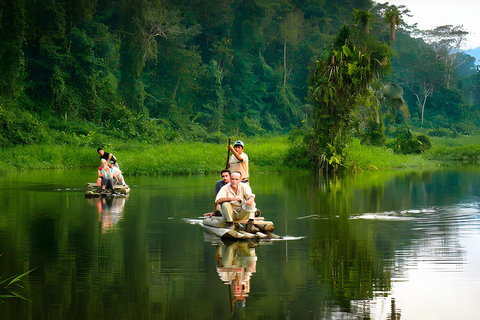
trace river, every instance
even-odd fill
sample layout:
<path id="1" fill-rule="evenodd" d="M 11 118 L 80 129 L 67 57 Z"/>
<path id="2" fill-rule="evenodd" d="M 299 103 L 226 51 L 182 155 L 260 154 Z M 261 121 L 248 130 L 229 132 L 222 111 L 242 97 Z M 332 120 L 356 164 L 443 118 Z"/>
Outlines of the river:
<path id="1" fill-rule="evenodd" d="M 429 171 L 378 171 L 327 179 L 310 175 L 278 174 L 256 174 L 249 179 L 263 217 L 275 223 L 275 233 L 284 236 L 284 240 L 253 242 L 223 242 L 205 234 L 198 223 L 200 218 L 213 207 L 214 186 L 220 175 L 202 175 L 155 177 L 125 177 L 132 190 L 128 198 L 102 199 L 85 199 L 86 183 L 95 181 L 96 169 L 35 171 L 0 177 L 0 319 L 349 319 L 475 319 L 477 302 L 480 297 L 480 167 L 462 167 Z M 27 273 L 17 281 L 3 281 Z"/>

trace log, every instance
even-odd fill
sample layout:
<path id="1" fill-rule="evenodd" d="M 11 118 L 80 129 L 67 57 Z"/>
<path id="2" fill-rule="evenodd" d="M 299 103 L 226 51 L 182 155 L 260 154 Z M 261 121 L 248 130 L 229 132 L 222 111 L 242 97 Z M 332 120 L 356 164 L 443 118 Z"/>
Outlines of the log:
<path id="1" fill-rule="evenodd" d="M 220 228 L 226 228 L 226 222 L 224 218 L 222 216 L 220 220 L 218 217 L 209 217 L 204 219 L 203 224 L 208 226 Z"/>
<path id="2" fill-rule="evenodd" d="M 255 218 L 254 223 L 254 225 L 262 231 L 265 232 L 273 232 L 274 230 L 274 226 L 273 222 L 269 221 L 264 221 L 264 218 L 262 217 L 258 218 Z M 236 223 L 247 224 L 248 220 L 247 219 L 243 219 L 245 220 L 233 221 Z"/>
<path id="3" fill-rule="evenodd" d="M 229 230 L 231 229 L 213 227 L 205 225 L 202 226 L 204 230 L 223 239 L 240 239 L 244 237 L 243 235 L 239 233 L 234 230 Z"/>
<path id="4" fill-rule="evenodd" d="M 100 193 L 89 190 L 85 193 L 85 198 L 93 198 L 100 197 Z"/>
<path id="5" fill-rule="evenodd" d="M 269 238 L 268 235 L 265 234 L 261 232 L 257 232 L 256 235 L 256 237 L 260 239 L 264 239 Z"/>
<path id="6" fill-rule="evenodd" d="M 255 226 L 260 230 L 266 233 L 268 232 L 272 232 L 274 231 L 274 227 L 273 223 L 269 224 L 259 224 L 255 223 Z"/>
<path id="7" fill-rule="evenodd" d="M 114 191 L 118 193 L 127 194 L 130 192 L 130 189 L 128 185 L 122 186 L 124 185 L 115 185 L 114 187 Z M 90 191 L 96 191 L 100 189 L 102 188 L 96 185 L 98 184 L 94 183 L 87 183 L 87 190 Z"/>
<path id="8" fill-rule="evenodd" d="M 244 231 L 239 231 L 238 233 L 242 234 L 243 236 L 243 238 L 247 239 L 251 239 L 256 237 L 256 234 L 251 233 Z"/>
<path id="9" fill-rule="evenodd" d="M 277 236 L 279 235 L 274 234 L 271 232 L 267 232 L 268 237 L 272 239 L 283 239 L 283 237 L 281 236 Z"/>
<path id="10" fill-rule="evenodd" d="M 254 223 L 256 226 L 257 224 L 262 225 L 272 224 L 273 226 L 273 222 L 269 221 L 265 221 L 262 219 L 255 218 Z M 232 221 L 235 223 L 239 223 L 246 224 L 248 221 L 248 219 L 242 219 L 244 220 L 240 220 Z"/>

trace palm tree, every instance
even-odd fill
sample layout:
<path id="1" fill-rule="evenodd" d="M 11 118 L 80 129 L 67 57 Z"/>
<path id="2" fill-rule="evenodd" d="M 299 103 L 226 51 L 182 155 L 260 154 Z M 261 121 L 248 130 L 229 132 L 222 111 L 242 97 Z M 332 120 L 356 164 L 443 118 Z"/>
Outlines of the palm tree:
<path id="1" fill-rule="evenodd" d="M 404 8 L 406 7 L 402 5 L 399 6 L 391 5 L 386 9 L 385 14 L 385 21 L 390 24 L 390 40 L 391 42 L 395 42 L 395 33 L 396 27 L 402 24 L 403 23 L 402 16 L 403 15 L 408 15 L 409 11 L 409 10 Z"/>

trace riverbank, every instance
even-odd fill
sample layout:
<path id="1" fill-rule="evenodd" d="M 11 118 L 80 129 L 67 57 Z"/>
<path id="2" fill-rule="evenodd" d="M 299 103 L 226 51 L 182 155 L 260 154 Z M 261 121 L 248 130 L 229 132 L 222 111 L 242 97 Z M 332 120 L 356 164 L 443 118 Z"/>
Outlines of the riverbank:
<path id="1" fill-rule="evenodd" d="M 120 164 L 122 171 L 130 175 L 163 175 L 216 173 L 225 168 L 227 157 L 227 144 L 219 144 L 199 142 L 169 143 L 154 145 L 143 143 L 119 141 L 110 141 L 110 147 L 104 147 L 106 151 L 114 153 Z M 361 146 L 358 140 L 354 141 L 350 149 L 351 158 L 345 165 L 350 168 L 354 167 L 356 171 L 390 169 L 423 168 L 430 168 L 447 165 L 470 164 L 478 163 L 480 156 L 480 137 L 474 136 L 466 137 L 456 138 L 432 138 L 433 147 L 428 153 L 411 155 L 396 154 L 390 149 L 383 147 Z M 28 170 L 92 167 L 96 167 L 100 161 L 95 147 L 87 147 L 79 145 L 29 145 L 2 149 L 0 153 L 0 174 L 5 174 Z M 251 160 L 250 169 L 252 173 L 261 172 L 304 172 L 310 169 L 297 167 L 293 164 L 286 162 L 287 155 L 291 152 L 287 136 L 256 139 L 242 139 L 245 143 L 245 151 Z"/>

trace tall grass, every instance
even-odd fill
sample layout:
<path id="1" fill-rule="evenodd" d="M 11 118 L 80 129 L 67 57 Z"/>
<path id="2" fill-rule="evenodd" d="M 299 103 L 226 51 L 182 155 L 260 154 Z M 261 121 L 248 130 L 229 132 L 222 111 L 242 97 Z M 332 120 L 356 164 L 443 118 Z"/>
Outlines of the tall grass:
<path id="1" fill-rule="evenodd" d="M 165 175 L 217 173 L 225 168 L 227 160 L 227 141 L 223 144 L 200 142 L 192 142 L 152 144 L 135 142 L 110 140 L 104 149 L 108 152 L 115 154 L 124 173 L 132 175 Z M 359 140 L 354 140 L 348 152 L 348 159 L 345 163 L 345 167 L 360 170 L 394 169 L 399 168 L 426 168 L 453 164 L 478 163 L 480 156 L 480 137 L 442 138 L 432 137 L 433 149 L 423 154 L 406 155 L 394 153 L 390 148 L 360 145 Z M 12 173 L 24 170 L 71 168 L 87 167 L 96 168 L 99 164 L 99 158 L 95 147 L 79 143 L 60 145 L 31 145 L 0 149 L 0 174 Z M 249 167 L 252 173 L 263 172 L 298 172 L 303 170 L 287 166 L 285 160 L 288 154 L 296 151 L 289 150 L 290 146 L 286 136 L 259 138 L 244 138 L 245 147 L 244 152 L 249 155 L 250 163 Z"/>
<path id="2" fill-rule="evenodd" d="M 349 161 L 348 166 L 358 170 L 396 169 L 413 168 L 425 168 L 438 166 L 438 162 L 427 159 L 422 154 L 411 154 L 407 155 L 394 153 L 393 150 L 385 147 L 380 147 L 361 145 L 358 139 L 355 139 L 349 150 Z"/>
<path id="3" fill-rule="evenodd" d="M 140 145 L 135 149 L 116 152 L 115 154 L 120 164 L 122 171 L 132 174 L 147 175 L 157 175 L 217 173 L 226 168 L 227 158 L 227 142 L 224 144 L 218 144 L 199 142 L 191 142 L 189 143 L 168 143 L 160 145 Z M 286 138 L 268 138 L 264 139 L 247 139 L 243 140 L 245 144 L 244 152 L 249 156 L 249 169 L 252 173 L 257 172 L 281 172 L 290 171 L 283 163 L 288 147 L 286 144 Z"/>
<path id="4" fill-rule="evenodd" d="M 480 136 L 467 136 L 463 135 L 455 138 L 437 137 L 433 137 L 431 138 L 433 146 L 432 150 L 425 154 L 425 158 L 430 159 L 434 159 L 438 161 L 447 162 L 450 164 L 478 164 L 480 160 Z"/>
<path id="5" fill-rule="evenodd" d="M 103 148 L 108 152 L 114 153 L 123 172 L 128 174 L 141 175 L 164 175 L 217 173 L 225 168 L 227 160 L 227 141 L 223 144 L 196 142 L 154 144 L 142 143 L 132 143 L 109 141 L 110 148 Z M 28 145 L 0 150 L 0 174 L 10 173 L 26 170 L 88 167 L 97 167 L 100 163 L 96 148 L 90 148 L 78 145 Z M 245 147 L 244 152 L 250 157 L 250 172 L 279 172 L 290 171 L 283 164 L 283 160 L 287 151 L 286 138 L 269 138 L 265 139 L 244 139 Z"/>
<path id="6" fill-rule="evenodd" d="M 445 137 L 430 137 L 433 146 L 439 147 L 443 146 L 448 147 L 455 147 L 476 144 L 480 144 L 480 135 L 473 136 L 465 135 L 459 135 L 455 138 Z"/>

